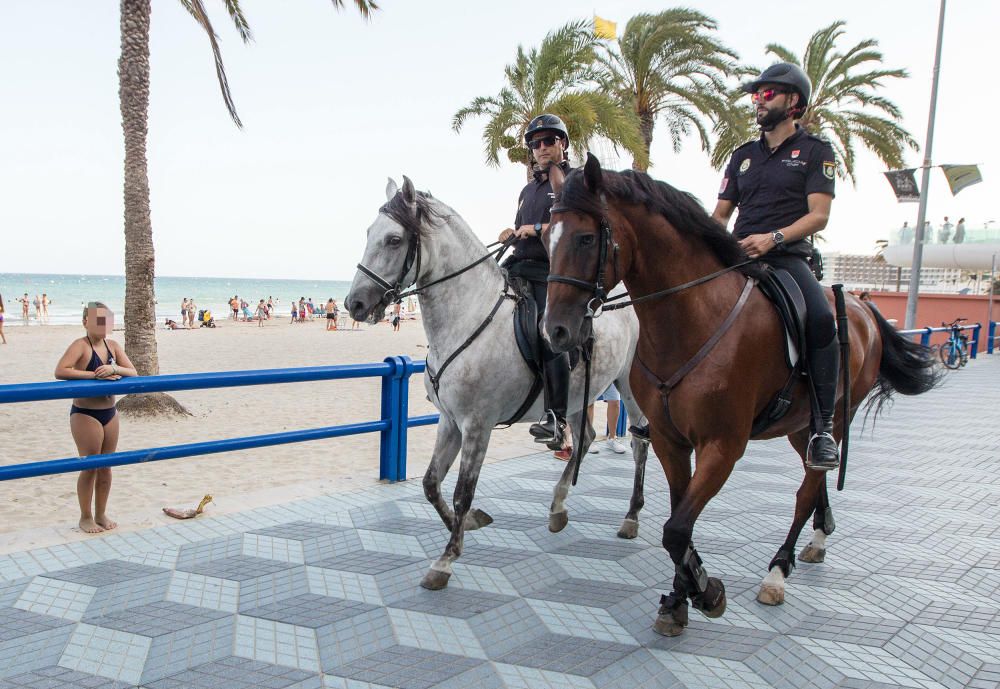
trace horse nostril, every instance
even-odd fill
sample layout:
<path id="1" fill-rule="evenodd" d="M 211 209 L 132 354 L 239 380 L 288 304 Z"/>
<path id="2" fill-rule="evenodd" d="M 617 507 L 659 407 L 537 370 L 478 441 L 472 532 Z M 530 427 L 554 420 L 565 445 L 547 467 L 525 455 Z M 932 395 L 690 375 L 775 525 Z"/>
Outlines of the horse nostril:
<path id="1" fill-rule="evenodd" d="M 552 343 L 558 346 L 563 345 L 567 342 L 569 335 L 568 329 L 565 326 L 559 325 L 553 329 L 551 336 Z"/>

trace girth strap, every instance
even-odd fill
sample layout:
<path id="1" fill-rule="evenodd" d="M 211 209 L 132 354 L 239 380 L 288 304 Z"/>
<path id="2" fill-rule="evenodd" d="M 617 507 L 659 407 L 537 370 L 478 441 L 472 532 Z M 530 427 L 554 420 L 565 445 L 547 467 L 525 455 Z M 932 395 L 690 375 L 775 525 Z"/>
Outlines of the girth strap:
<path id="1" fill-rule="evenodd" d="M 756 283 L 755 278 L 748 278 L 738 300 L 726 318 L 716 331 L 702 346 L 693 357 L 683 365 L 666 381 L 661 380 L 641 359 L 637 352 L 636 359 L 643 372 L 654 384 L 658 388 L 669 417 L 669 411 L 667 407 L 667 398 L 673 388 L 677 386 L 685 376 L 707 357 L 716 345 L 731 327 L 743 309 Z"/>

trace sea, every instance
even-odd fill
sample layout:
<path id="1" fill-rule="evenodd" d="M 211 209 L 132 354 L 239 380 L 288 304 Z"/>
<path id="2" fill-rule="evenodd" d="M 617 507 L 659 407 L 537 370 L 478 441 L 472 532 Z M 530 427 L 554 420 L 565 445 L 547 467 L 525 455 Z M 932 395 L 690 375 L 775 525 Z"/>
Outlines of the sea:
<path id="1" fill-rule="evenodd" d="M 292 280 L 226 277 L 183 277 L 157 276 L 154 285 L 157 324 L 161 326 L 166 318 L 179 320 L 181 303 L 184 298 L 193 298 L 198 309 L 210 309 L 217 320 L 225 320 L 229 313 L 228 301 L 235 295 L 249 302 L 252 313 L 260 299 L 274 299 L 277 317 L 290 316 L 290 302 L 304 296 L 318 306 L 332 297 L 341 305 L 350 288 L 350 282 L 339 280 Z M 53 324 L 77 324 L 81 322 L 83 308 L 91 301 L 102 301 L 117 315 L 117 328 L 123 324 L 125 285 L 125 277 L 117 275 L 29 274 L 19 273 L 0 273 L 0 292 L 5 310 L 4 326 L 22 326 L 21 304 L 15 300 L 26 293 L 32 302 L 36 295 L 46 294 L 51 301 L 49 308 L 49 322 Z M 37 325 L 31 304 L 29 326 Z"/>

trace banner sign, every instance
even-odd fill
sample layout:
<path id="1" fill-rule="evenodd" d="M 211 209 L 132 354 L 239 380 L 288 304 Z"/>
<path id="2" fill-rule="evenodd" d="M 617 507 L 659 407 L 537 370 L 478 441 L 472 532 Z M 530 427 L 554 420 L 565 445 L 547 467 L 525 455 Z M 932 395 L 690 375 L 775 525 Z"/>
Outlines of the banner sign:
<path id="1" fill-rule="evenodd" d="M 967 187 L 973 185 L 982 181 L 982 176 L 977 165 L 940 165 L 943 171 L 950 187 L 952 194 L 955 195 Z"/>
<path id="2" fill-rule="evenodd" d="M 884 174 L 892 187 L 898 202 L 918 202 L 920 197 L 919 191 L 915 177 L 915 169 L 906 169 L 886 172 Z"/>

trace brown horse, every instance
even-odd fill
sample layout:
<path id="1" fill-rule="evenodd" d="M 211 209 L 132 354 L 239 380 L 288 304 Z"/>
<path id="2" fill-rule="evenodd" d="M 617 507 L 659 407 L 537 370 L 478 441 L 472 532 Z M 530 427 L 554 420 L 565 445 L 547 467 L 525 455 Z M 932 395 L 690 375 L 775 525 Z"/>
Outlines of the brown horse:
<path id="1" fill-rule="evenodd" d="M 810 402 L 805 382 L 795 383 L 793 403 L 787 414 L 763 432 L 751 438 L 752 423 L 789 378 L 783 331 L 776 309 L 750 281 L 761 276 L 760 267 L 747 261 L 738 243 L 690 196 L 639 172 L 603 172 L 596 158 L 589 156 L 585 168 L 553 181 L 557 199 L 550 226 L 543 238 L 551 256 L 548 301 L 543 323 L 545 335 L 556 350 L 568 350 L 587 339 L 592 318 L 599 316 L 607 291 L 621 280 L 626 284 L 640 322 L 639 344 L 630 377 L 631 386 L 650 425 L 651 441 L 670 485 L 671 515 L 663 529 L 663 544 L 675 565 L 673 591 L 662 599 L 654 629 L 664 635 L 679 635 L 688 622 L 688 600 L 710 618 L 725 612 L 725 588 L 719 579 L 709 577 L 691 541 L 695 520 L 727 480 L 750 440 L 786 436 L 803 461 L 809 436 Z M 850 341 L 851 419 L 866 396 L 876 412 L 895 393 L 918 394 L 933 388 L 939 377 L 929 350 L 899 335 L 876 310 L 850 296 L 847 301 Z M 784 580 L 792 571 L 796 541 L 810 514 L 816 513 L 814 538 L 798 557 L 806 561 L 823 561 L 826 535 L 833 531 L 824 471 L 805 470 L 789 535 L 769 565 L 757 599 L 772 605 L 784 601 Z M 666 296 L 639 301 L 641 297 L 692 281 L 698 283 Z M 843 433 L 843 405 L 839 404 L 834 433 L 839 443 Z"/>

